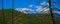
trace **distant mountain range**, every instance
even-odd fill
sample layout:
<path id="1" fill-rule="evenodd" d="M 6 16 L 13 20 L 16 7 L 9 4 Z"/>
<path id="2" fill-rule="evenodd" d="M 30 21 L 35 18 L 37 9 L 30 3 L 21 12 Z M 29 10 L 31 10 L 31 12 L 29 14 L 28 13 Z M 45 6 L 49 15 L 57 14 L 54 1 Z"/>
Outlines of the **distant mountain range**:
<path id="1" fill-rule="evenodd" d="M 35 10 L 27 8 L 19 8 L 15 9 L 16 11 L 21 12 L 28 14 L 32 14 L 31 13 L 33 14 L 40 13 L 48 13 L 49 9 L 50 8 L 45 8 L 37 10 L 39 9 L 37 9 Z M 55 11 L 60 11 L 60 10 L 56 8 L 52 8 L 54 12 Z"/>

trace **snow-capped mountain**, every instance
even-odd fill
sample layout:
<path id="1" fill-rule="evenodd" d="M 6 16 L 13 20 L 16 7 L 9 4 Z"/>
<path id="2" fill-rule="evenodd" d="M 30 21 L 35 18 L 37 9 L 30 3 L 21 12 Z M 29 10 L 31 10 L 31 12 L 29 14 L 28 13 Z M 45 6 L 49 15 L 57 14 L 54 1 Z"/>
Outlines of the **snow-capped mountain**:
<path id="1" fill-rule="evenodd" d="M 32 14 L 41 13 L 41 10 L 43 12 L 47 12 L 49 9 L 44 8 L 39 10 L 36 9 L 36 10 L 25 8 L 17 8 L 16 11 L 21 12 L 28 14 L 34 13 Z"/>
<path id="2" fill-rule="evenodd" d="M 26 14 L 31 13 L 37 13 L 37 11 L 31 9 L 25 8 L 20 8 L 16 9 L 16 11 L 26 13 Z"/>

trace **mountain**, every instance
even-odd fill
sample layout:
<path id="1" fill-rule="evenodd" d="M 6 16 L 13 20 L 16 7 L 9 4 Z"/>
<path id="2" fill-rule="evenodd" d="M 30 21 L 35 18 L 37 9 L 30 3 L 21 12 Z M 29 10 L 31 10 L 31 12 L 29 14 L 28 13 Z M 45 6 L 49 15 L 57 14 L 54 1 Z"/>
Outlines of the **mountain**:
<path id="1" fill-rule="evenodd" d="M 16 11 L 25 13 L 26 14 L 35 15 L 35 16 L 41 13 L 47 13 L 48 13 L 49 9 L 50 8 L 43 8 L 41 11 L 43 12 L 36 11 L 31 9 L 25 8 L 20 8 L 18 9 L 17 7 Z M 54 14 L 56 18 L 60 18 L 60 16 L 58 12 L 57 13 L 53 12 L 53 14 Z M 51 9 L 58 10 L 57 8 L 53 8 Z M 45 11 L 46 11 L 47 12 L 45 12 Z"/>
<path id="2" fill-rule="evenodd" d="M 52 24 L 51 18 L 50 14 L 39 14 L 35 16 L 33 15 L 27 14 L 13 10 L 13 24 Z M 0 12 L 0 24 L 3 24 L 3 16 L 5 16 L 4 20 L 5 18 L 5 24 L 11 24 L 12 22 L 12 9 L 7 9 L 5 10 L 4 11 L 4 15 L 2 15 L 3 13 L 1 9 Z M 60 24 L 60 20 L 58 19 L 54 19 L 56 20 L 56 24 Z"/>
<path id="3" fill-rule="evenodd" d="M 16 11 L 25 13 L 26 14 L 36 14 L 42 12 L 42 13 L 45 12 L 49 11 L 49 8 L 42 8 L 44 9 L 39 8 L 34 10 L 35 9 L 23 8 L 18 8 L 14 10 L 16 10 Z"/>

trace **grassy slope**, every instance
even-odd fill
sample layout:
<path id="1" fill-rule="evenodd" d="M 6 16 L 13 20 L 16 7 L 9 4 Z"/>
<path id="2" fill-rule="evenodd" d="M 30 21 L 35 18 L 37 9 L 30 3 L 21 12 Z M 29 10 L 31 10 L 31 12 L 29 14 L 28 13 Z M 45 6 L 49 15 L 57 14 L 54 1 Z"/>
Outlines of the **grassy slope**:
<path id="1" fill-rule="evenodd" d="M 51 18 L 49 14 L 40 14 L 36 16 L 25 14 L 20 12 L 14 11 L 13 12 L 13 16 L 14 14 L 13 19 L 13 23 L 16 24 L 51 24 L 52 23 Z M 11 24 L 12 22 L 12 10 L 4 10 L 5 15 L 4 16 L 5 16 L 5 20 L 6 24 Z M 3 18 L 2 15 L 2 11 L 0 9 L 0 24 L 4 23 L 2 21 L 2 19 Z M 59 22 L 60 22 L 60 20 L 58 21 L 57 19 L 56 24 L 59 24 L 60 24 Z"/>

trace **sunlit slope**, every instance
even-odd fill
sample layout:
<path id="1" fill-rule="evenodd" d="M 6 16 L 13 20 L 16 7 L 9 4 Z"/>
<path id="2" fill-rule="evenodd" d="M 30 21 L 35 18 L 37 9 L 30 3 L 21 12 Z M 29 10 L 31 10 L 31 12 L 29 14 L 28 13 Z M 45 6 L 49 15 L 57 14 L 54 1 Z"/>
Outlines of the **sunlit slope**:
<path id="1" fill-rule="evenodd" d="M 36 16 L 27 14 L 21 13 L 23 12 L 18 12 L 14 10 L 13 11 L 13 24 L 51 24 L 52 23 L 51 18 L 49 14 L 40 14 Z M 12 10 L 10 9 L 6 10 L 4 10 L 5 22 L 7 24 L 11 24 L 12 22 Z M 4 23 L 2 21 L 2 11 L 0 9 L 0 24 Z"/>

